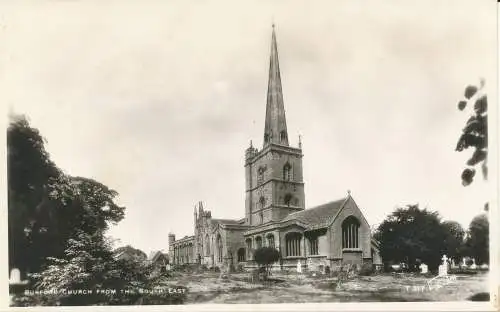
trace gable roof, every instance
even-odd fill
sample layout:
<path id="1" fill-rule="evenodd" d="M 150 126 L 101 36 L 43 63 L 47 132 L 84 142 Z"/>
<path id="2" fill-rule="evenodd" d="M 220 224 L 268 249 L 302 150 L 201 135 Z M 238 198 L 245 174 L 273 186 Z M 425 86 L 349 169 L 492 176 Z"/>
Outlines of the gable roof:
<path id="1" fill-rule="evenodd" d="M 311 229 L 319 228 L 328 226 L 333 220 L 337 214 L 343 206 L 345 202 L 348 197 L 346 197 L 341 199 L 311 208 L 296 212 L 290 214 L 280 221 L 282 223 L 288 221 L 298 221 L 304 224 Z"/>
<path id="2" fill-rule="evenodd" d="M 150 252 L 148 259 L 149 261 L 154 262 L 158 260 L 161 256 L 163 256 L 167 259 L 168 259 L 168 255 L 165 254 L 161 251 L 152 251 L 154 252 Z"/>

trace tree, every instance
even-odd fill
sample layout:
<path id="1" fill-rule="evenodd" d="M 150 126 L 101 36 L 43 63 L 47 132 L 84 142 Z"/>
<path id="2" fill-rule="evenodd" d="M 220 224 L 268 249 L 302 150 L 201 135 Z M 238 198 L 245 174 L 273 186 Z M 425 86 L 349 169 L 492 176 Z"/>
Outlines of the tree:
<path id="1" fill-rule="evenodd" d="M 259 266 L 259 268 L 264 268 L 266 271 L 266 273 L 269 273 L 272 266 L 272 265 L 280 259 L 280 255 L 279 251 L 275 248 L 271 247 L 262 247 L 255 250 L 254 257 L 255 260 Z"/>
<path id="2" fill-rule="evenodd" d="M 471 157 L 466 163 L 467 167 L 463 171 L 461 176 L 463 185 L 466 186 L 472 183 L 476 173 L 475 166 L 480 164 L 483 175 L 483 179 L 487 179 L 487 165 L 488 143 L 487 110 L 487 95 L 483 93 L 484 80 L 481 80 L 479 87 L 472 85 L 467 86 L 464 93 L 464 98 L 458 104 L 458 109 L 462 111 L 468 106 L 473 106 L 473 113 L 466 123 L 461 135 L 456 146 L 456 151 L 461 152 L 471 147 L 474 150 Z"/>
<path id="3" fill-rule="evenodd" d="M 113 202 L 118 193 L 95 180 L 79 177 L 73 177 L 66 174 L 52 161 L 44 145 L 46 141 L 40 134 L 37 129 L 31 127 L 26 117 L 12 115 L 7 133 L 8 169 L 9 267 L 15 267 L 20 268 L 21 272 L 39 272 L 47 263 L 47 257 L 63 257 L 69 239 L 74 238 L 77 233 L 82 231 L 91 235 L 97 232 L 102 233 L 107 229 L 109 223 L 115 223 L 124 218 L 124 209 Z"/>
<path id="4" fill-rule="evenodd" d="M 446 250 L 445 240 L 446 236 L 445 228 L 442 225 L 438 213 L 420 209 L 418 205 L 409 205 L 405 207 L 397 209 L 380 224 L 376 232 L 375 237 L 380 243 L 380 252 L 381 256 L 385 261 L 397 263 L 406 263 L 410 270 L 417 270 L 418 260 L 427 264 L 430 270 L 436 270 L 441 261 L 441 257 Z"/>
<path id="5" fill-rule="evenodd" d="M 489 222 L 487 217 L 484 213 L 475 217 L 471 222 L 469 226 L 466 244 L 467 255 L 475 259 L 476 259 L 477 264 L 489 263 Z"/>
<path id="6" fill-rule="evenodd" d="M 148 258 L 147 257 L 146 253 L 139 249 L 134 248 L 129 245 L 125 245 L 127 246 L 120 247 L 114 250 L 114 254 L 117 255 L 123 253 L 127 255 L 123 258 L 128 258 L 137 260 L 138 261 L 144 261 Z"/>
<path id="7" fill-rule="evenodd" d="M 445 221 L 441 223 L 444 228 L 445 238 L 444 244 L 446 246 L 444 251 L 449 258 L 455 260 L 456 263 L 458 263 L 464 254 L 464 249 L 465 245 L 464 243 L 465 235 L 465 231 L 459 223 L 455 221 Z"/>

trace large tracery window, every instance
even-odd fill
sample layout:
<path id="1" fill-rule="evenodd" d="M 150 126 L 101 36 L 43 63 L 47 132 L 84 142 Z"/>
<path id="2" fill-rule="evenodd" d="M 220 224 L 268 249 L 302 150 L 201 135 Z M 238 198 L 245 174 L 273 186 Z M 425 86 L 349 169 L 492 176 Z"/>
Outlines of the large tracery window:
<path id="1" fill-rule="evenodd" d="M 262 247 L 262 237 L 258 236 L 258 238 L 257 236 L 255 240 L 256 244 L 256 249 L 258 249 Z"/>
<path id="2" fill-rule="evenodd" d="M 252 242 L 251 238 L 247 238 L 249 239 L 246 239 L 246 247 L 247 245 L 246 252 L 247 250 L 246 257 L 247 259 L 251 259 L 252 246 Z"/>
<path id="3" fill-rule="evenodd" d="M 358 220 L 354 217 L 350 216 L 343 221 L 342 226 L 342 247 L 345 248 L 359 248 L 359 230 L 360 224 Z"/>
<path id="4" fill-rule="evenodd" d="M 272 247 L 273 248 L 275 247 L 274 236 L 273 234 L 269 234 L 267 237 L 267 243 L 268 247 Z"/>
<path id="5" fill-rule="evenodd" d="M 205 256 L 209 256 L 210 254 L 210 244 L 209 237 L 210 236 L 206 235 L 205 240 Z"/>
<path id="6" fill-rule="evenodd" d="M 223 258 L 223 247 L 222 240 L 220 235 L 218 235 L 217 240 L 217 247 L 218 261 L 221 262 L 222 262 Z"/>
<path id="7" fill-rule="evenodd" d="M 301 254 L 301 240 L 302 236 L 300 233 L 294 232 L 292 233 L 288 233 L 285 237 L 286 247 L 285 245 L 286 251 L 286 255 L 287 257 L 292 256 L 300 256 Z"/>

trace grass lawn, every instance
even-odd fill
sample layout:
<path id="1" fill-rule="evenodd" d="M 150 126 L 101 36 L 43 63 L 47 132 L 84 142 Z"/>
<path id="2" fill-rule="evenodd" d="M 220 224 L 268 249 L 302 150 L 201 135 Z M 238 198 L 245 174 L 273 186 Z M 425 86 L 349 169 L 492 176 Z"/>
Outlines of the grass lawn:
<path id="1" fill-rule="evenodd" d="M 279 282 L 257 282 L 253 283 L 248 280 L 248 273 L 233 273 L 224 278 L 220 278 L 220 274 L 211 272 L 199 273 L 185 273 L 175 272 L 173 277 L 164 280 L 164 285 L 180 285 L 188 287 L 188 292 L 186 304 L 203 303 L 301 303 L 310 302 L 380 302 L 429 301 L 464 301 L 476 294 L 488 292 L 488 273 L 479 273 L 475 275 L 455 275 L 456 279 L 452 280 L 436 280 L 428 284 L 432 277 L 406 274 L 397 276 L 389 274 L 383 274 L 371 276 L 357 277 L 341 283 L 335 278 L 299 276 L 295 274 L 288 274 L 274 273 L 272 277 Z"/>

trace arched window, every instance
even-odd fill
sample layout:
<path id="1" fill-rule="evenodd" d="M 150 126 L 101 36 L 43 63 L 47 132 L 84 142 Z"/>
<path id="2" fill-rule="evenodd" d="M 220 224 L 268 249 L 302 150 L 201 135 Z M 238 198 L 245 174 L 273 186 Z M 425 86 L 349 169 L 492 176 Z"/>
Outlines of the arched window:
<path id="1" fill-rule="evenodd" d="M 286 234 L 285 238 L 286 257 L 292 256 L 300 256 L 301 254 L 301 240 L 302 236 L 301 234 L 296 232 L 294 232 Z"/>
<path id="2" fill-rule="evenodd" d="M 222 240 L 220 235 L 218 235 L 217 238 L 217 250 L 218 262 L 222 262 L 223 258 L 223 247 Z"/>
<path id="3" fill-rule="evenodd" d="M 286 206 L 290 206 L 292 203 L 292 201 L 293 195 L 289 193 L 285 195 L 284 198 L 284 203 Z"/>
<path id="4" fill-rule="evenodd" d="M 245 248 L 239 248 L 237 252 L 237 256 L 238 262 L 244 262 L 245 260 Z"/>
<path id="5" fill-rule="evenodd" d="M 262 237 L 258 236 L 258 238 L 257 236 L 255 240 L 256 244 L 256 249 L 258 249 L 262 247 Z"/>
<path id="6" fill-rule="evenodd" d="M 205 237 L 205 244 L 206 246 L 205 251 L 205 255 L 208 256 L 210 255 L 210 242 L 209 237 L 207 234 Z"/>
<path id="7" fill-rule="evenodd" d="M 292 167 L 291 166 L 288 162 L 284 165 L 283 170 L 283 180 L 288 181 L 292 180 L 291 179 L 291 171 Z"/>
<path id="8" fill-rule="evenodd" d="M 252 246 L 252 242 L 251 238 L 247 238 L 245 242 L 246 242 L 247 249 L 246 247 L 247 254 L 246 257 L 247 259 L 251 259 Z"/>
<path id="9" fill-rule="evenodd" d="M 267 243 L 268 247 L 270 247 L 274 248 L 275 247 L 274 236 L 273 234 L 268 234 L 267 237 Z"/>
<path id="10" fill-rule="evenodd" d="M 287 139 L 287 135 L 286 130 L 285 132 L 284 130 L 280 132 L 280 142 L 282 142 L 282 143 L 286 141 Z"/>
<path id="11" fill-rule="evenodd" d="M 261 196 L 259 200 L 260 207 L 258 208 L 263 209 L 265 207 L 266 201 L 265 197 L 263 196 Z"/>
<path id="12" fill-rule="evenodd" d="M 359 248 L 359 230 L 360 224 L 358 220 L 353 216 L 349 216 L 343 221 L 342 226 L 342 248 Z"/>
<path id="13" fill-rule="evenodd" d="M 266 133 L 265 135 L 264 133 L 264 142 L 267 143 L 268 143 L 270 138 L 269 136 L 270 135 Z"/>
<path id="14" fill-rule="evenodd" d="M 263 183 L 264 179 L 264 174 L 265 168 L 263 167 L 259 167 L 257 173 L 258 173 L 257 180 L 257 184 L 259 185 Z"/>
<path id="15" fill-rule="evenodd" d="M 263 217 L 263 212 L 261 212 L 263 211 L 259 212 L 259 220 L 260 224 L 263 224 L 263 220 L 264 222 Z"/>

